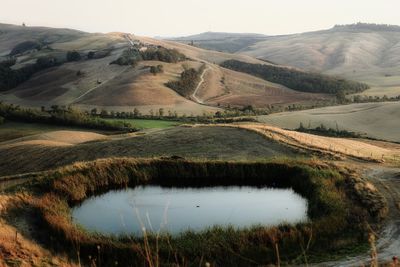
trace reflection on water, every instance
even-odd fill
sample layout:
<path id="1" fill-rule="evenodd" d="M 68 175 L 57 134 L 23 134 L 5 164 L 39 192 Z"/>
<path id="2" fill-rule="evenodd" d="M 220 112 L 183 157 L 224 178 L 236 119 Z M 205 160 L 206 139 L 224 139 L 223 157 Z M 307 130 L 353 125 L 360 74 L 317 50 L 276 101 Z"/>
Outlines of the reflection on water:
<path id="1" fill-rule="evenodd" d="M 187 229 L 198 230 L 217 225 L 232 225 L 236 227 L 245 227 L 259 224 L 266 225 L 276 225 L 284 222 L 295 223 L 307 220 L 307 201 L 290 189 L 276 189 L 232 186 L 228 187 L 182 188 L 165 188 L 158 186 L 140 186 L 133 189 L 111 191 L 103 195 L 87 199 L 79 207 L 75 207 L 72 212 L 74 221 L 90 230 L 103 233 L 118 234 L 131 234 L 142 235 L 142 225 L 148 230 L 159 231 L 167 231 L 171 233 L 178 233 Z"/>

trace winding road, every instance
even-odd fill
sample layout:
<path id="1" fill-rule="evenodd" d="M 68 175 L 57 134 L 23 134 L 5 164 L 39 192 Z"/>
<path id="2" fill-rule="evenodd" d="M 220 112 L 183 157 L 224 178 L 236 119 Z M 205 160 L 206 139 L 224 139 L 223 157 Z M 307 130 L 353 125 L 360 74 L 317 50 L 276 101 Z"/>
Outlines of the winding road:
<path id="1" fill-rule="evenodd" d="M 200 78 L 200 81 L 197 86 L 191 97 L 198 103 L 201 104 L 205 103 L 195 95 L 197 94 L 199 89 L 204 82 L 204 76 L 206 73 L 210 68 L 208 65 L 204 70 Z"/>

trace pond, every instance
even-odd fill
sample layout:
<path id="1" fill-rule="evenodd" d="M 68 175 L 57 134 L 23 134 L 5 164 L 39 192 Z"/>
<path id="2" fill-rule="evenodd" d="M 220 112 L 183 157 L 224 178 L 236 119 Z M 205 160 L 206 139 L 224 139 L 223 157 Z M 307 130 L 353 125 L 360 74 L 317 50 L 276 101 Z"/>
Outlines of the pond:
<path id="1" fill-rule="evenodd" d="M 237 228 L 250 227 L 256 225 L 266 225 L 271 226 L 283 223 L 295 223 L 307 221 L 307 200 L 303 198 L 290 189 L 279 189 L 231 186 L 225 187 L 183 188 L 170 188 L 158 186 L 139 186 L 128 189 L 110 191 L 102 195 L 89 198 L 80 205 L 72 209 L 73 221 L 89 230 L 105 234 L 133 234 L 143 236 L 143 230 L 155 232 L 159 231 L 174 234 L 187 230 L 199 231 L 214 226 L 233 226 Z"/>

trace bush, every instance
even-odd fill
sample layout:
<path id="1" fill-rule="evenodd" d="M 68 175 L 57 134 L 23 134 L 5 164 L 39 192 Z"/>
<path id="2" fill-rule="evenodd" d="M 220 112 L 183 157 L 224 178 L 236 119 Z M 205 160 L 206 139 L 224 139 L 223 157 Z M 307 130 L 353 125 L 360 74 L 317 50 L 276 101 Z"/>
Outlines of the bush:
<path id="1" fill-rule="evenodd" d="M 73 61 L 77 61 L 81 60 L 81 56 L 79 52 L 75 51 L 68 51 L 66 57 L 67 61 L 69 62 Z"/>
<path id="2" fill-rule="evenodd" d="M 0 116 L 0 125 L 3 124 L 5 119 L 4 118 Z"/>
<path id="3" fill-rule="evenodd" d="M 89 53 L 88 51 L 87 58 L 89 59 L 93 59 L 95 55 L 95 52 L 91 51 Z"/>
<path id="4" fill-rule="evenodd" d="M 305 72 L 293 69 L 282 67 L 268 65 L 247 63 L 235 60 L 229 60 L 222 63 L 221 66 L 233 70 L 250 74 L 272 82 L 281 84 L 298 91 L 314 93 L 321 93 L 343 95 L 339 92 L 350 93 L 354 93 L 361 92 L 369 88 L 369 86 L 363 83 L 355 82 L 315 73 Z"/>
<path id="5" fill-rule="evenodd" d="M 162 65 L 158 65 L 156 66 L 151 66 L 150 69 L 150 73 L 151 73 L 155 75 L 159 73 L 163 73 L 164 72 L 163 67 Z"/>
<path id="6" fill-rule="evenodd" d="M 34 50 L 35 49 L 39 50 L 42 48 L 42 44 L 40 42 L 34 41 L 25 41 L 23 42 L 18 44 L 14 47 L 10 53 L 10 56 L 21 54 L 30 50 Z"/>

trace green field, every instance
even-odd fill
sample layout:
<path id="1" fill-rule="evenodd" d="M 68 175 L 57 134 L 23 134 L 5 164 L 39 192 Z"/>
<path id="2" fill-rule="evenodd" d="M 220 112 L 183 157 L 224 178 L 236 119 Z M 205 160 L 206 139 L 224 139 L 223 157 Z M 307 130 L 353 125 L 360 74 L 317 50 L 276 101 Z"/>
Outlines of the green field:
<path id="1" fill-rule="evenodd" d="M 143 119 L 106 119 L 104 120 L 111 121 L 122 121 L 128 123 L 130 123 L 134 128 L 143 129 L 162 129 L 177 126 L 181 124 L 182 124 L 182 122 L 174 121 L 161 120 Z"/>

